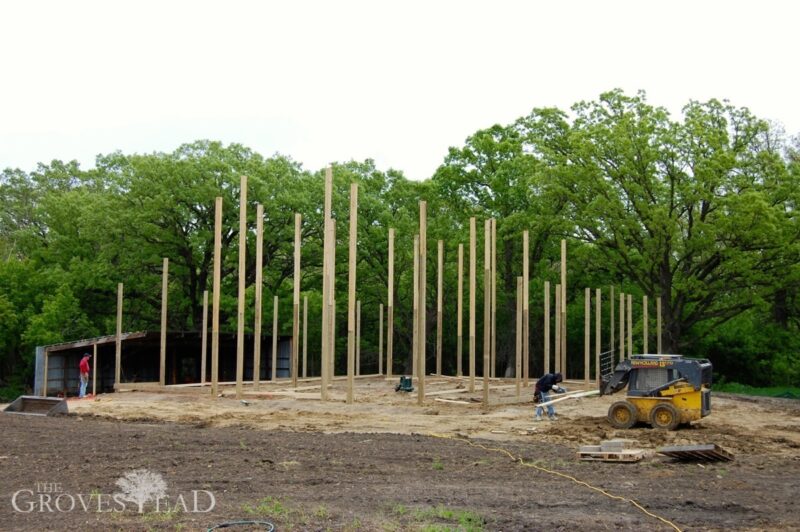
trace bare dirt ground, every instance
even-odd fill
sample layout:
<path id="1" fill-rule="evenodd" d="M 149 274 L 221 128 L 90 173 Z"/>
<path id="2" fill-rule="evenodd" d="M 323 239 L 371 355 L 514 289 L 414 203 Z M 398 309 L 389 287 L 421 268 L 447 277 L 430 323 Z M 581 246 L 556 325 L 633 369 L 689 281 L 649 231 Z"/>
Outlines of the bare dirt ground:
<path id="1" fill-rule="evenodd" d="M 683 529 L 749 530 L 800 529 L 800 518 L 792 507 L 800 486 L 800 402 L 713 395 L 712 415 L 686 429 L 668 433 L 644 427 L 618 432 L 605 422 L 606 409 L 616 397 L 592 397 L 558 403 L 559 421 L 534 423 L 532 402 L 515 403 L 513 381 L 493 382 L 492 406 L 486 411 L 469 399 L 480 397 L 480 381 L 474 393 L 430 395 L 422 407 L 416 405 L 416 394 L 395 393 L 391 382 L 375 377 L 358 379 L 355 405 L 344 404 L 344 381 L 336 381 L 332 402 L 319 402 L 319 387 L 308 381 L 295 393 L 286 382 L 263 385 L 257 394 L 246 388 L 246 405 L 235 399 L 229 386 L 219 398 L 211 397 L 207 388 L 168 388 L 167 392 L 125 392 L 69 402 L 70 416 L 55 418 L 0 415 L 0 530 L 206 529 L 224 521 L 259 518 L 274 523 L 279 530 L 455 530 L 624 529 L 673 530 L 667 523 L 644 513 L 628 501 L 611 498 L 552 471 L 573 477 L 614 495 L 637 501 L 643 508 Z M 667 444 L 716 443 L 736 455 L 734 462 L 710 464 L 680 463 L 655 455 L 635 464 L 580 462 L 575 457 L 577 446 L 615 437 L 632 438 L 645 450 Z M 125 474 L 142 468 L 159 473 L 167 484 L 166 512 L 147 504 L 141 513 L 129 505 L 119 512 L 112 505 L 65 511 L 41 505 L 43 495 L 95 493 L 95 502 L 120 490 L 115 481 Z M 176 504 L 182 494 L 187 500 L 194 489 L 214 494 L 214 509 L 203 513 Z M 467 383 L 453 378 L 430 378 L 427 392 L 454 390 Z M 522 466 L 504 454 L 476 446 L 504 449 L 539 468 Z M 21 512 L 12 505 L 14 493 L 28 489 L 16 500 Z M 45 483 L 57 483 L 59 491 L 50 494 Z M 436 397 L 462 401 L 468 404 L 435 401 Z"/>

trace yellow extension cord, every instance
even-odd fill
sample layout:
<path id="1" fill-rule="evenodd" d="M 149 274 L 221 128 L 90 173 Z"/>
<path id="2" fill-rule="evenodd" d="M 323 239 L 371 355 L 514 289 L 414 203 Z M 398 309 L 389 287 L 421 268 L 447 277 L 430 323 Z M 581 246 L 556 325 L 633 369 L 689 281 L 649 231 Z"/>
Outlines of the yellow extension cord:
<path id="1" fill-rule="evenodd" d="M 649 511 L 632 499 L 612 494 L 600 488 L 591 485 L 586 482 L 561 472 L 551 470 L 533 463 L 525 462 L 521 457 L 517 457 L 507 450 L 502 448 L 488 447 L 471 441 L 462 437 L 456 437 L 444 434 L 430 433 L 427 435 L 438 438 L 458 440 L 487 451 L 498 452 L 506 455 L 514 461 L 519 463 L 524 466 L 531 467 L 543 472 L 553 475 L 568 479 L 578 484 L 598 492 L 610 498 L 628 502 L 647 515 L 660 521 L 671 527 L 677 532 L 681 532 L 680 528 L 672 522 Z"/>

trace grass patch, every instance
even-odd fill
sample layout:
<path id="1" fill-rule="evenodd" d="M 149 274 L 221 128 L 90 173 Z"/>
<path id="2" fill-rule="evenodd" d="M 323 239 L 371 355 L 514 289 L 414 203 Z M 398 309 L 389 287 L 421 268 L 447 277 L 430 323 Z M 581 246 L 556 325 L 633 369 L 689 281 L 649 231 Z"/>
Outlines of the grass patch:
<path id="1" fill-rule="evenodd" d="M 178 518 L 181 512 L 177 510 L 168 510 L 161 512 L 149 512 L 141 516 L 142 521 L 149 523 L 163 523 L 170 522 Z"/>
<path id="2" fill-rule="evenodd" d="M 438 457 L 435 457 L 432 463 L 432 469 L 439 471 L 444 470 L 444 465 Z"/>
<path id="3" fill-rule="evenodd" d="M 420 524 L 421 530 L 428 532 L 443 532 L 447 531 L 470 532 L 482 531 L 484 526 L 484 519 L 478 514 L 468 510 L 449 508 L 443 505 L 433 507 L 409 509 L 402 504 L 393 505 L 392 512 L 395 516 L 408 518 Z"/>
<path id="4" fill-rule="evenodd" d="M 723 382 L 725 383 L 714 384 L 712 388 L 715 391 L 738 394 L 758 396 L 796 399 L 800 399 L 800 387 L 788 386 L 762 387 L 756 387 L 734 382 Z"/>
<path id="5" fill-rule="evenodd" d="M 284 517 L 288 515 L 289 509 L 280 501 L 272 497 L 267 497 L 258 501 L 257 505 L 254 506 L 246 503 L 242 505 L 242 510 L 251 515 L 256 515 L 273 517 Z"/>

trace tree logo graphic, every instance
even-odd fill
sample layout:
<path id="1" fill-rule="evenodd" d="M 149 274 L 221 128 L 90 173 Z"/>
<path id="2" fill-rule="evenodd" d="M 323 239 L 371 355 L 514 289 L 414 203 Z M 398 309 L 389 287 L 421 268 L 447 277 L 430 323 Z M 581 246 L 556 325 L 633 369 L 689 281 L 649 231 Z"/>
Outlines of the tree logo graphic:
<path id="1" fill-rule="evenodd" d="M 116 481 L 116 485 L 120 488 L 119 499 L 131 502 L 138 505 L 139 513 L 143 513 L 143 508 L 146 503 L 152 501 L 154 502 L 166 496 L 166 482 L 160 474 L 146 469 L 138 469 L 127 473 Z"/>

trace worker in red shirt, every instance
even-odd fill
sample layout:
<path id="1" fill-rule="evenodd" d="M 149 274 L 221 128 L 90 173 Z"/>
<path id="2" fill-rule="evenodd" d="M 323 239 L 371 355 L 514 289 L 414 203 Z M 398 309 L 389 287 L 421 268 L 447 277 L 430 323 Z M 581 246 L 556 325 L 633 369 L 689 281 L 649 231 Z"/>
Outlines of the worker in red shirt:
<path id="1" fill-rule="evenodd" d="M 86 396 L 86 389 L 88 385 L 89 375 L 90 370 L 89 361 L 91 357 L 90 353 L 85 353 L 79 364 L 80 378 L 80 386 L 79 397 L 82 398 Z"/>

